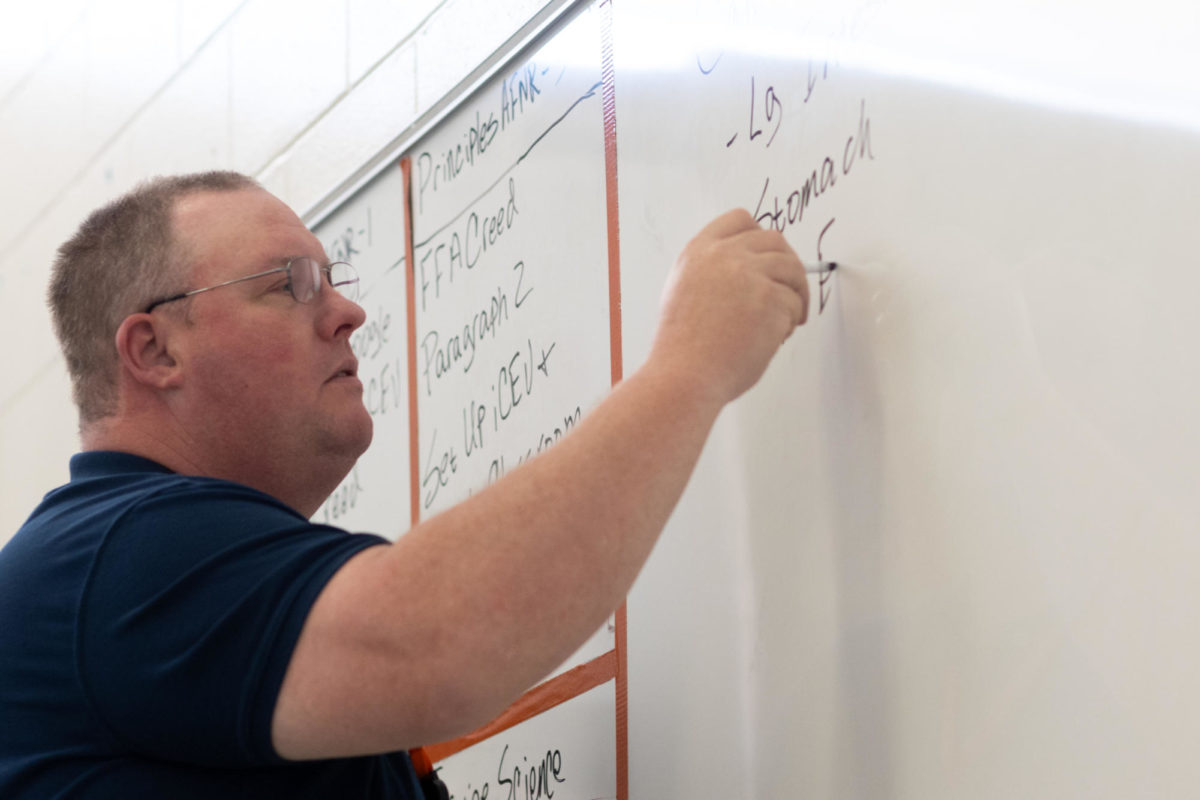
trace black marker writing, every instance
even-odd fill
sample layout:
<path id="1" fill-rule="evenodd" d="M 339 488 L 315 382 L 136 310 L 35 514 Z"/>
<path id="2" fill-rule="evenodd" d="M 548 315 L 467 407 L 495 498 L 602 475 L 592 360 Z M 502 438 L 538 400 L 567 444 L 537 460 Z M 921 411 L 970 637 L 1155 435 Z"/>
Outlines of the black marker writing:
<path id="1" fill-rule="evenodd" d="M 770 131 L 770 135 L 765 142 L 765 147 L 770 147 L 781 127 L 783 115 L 783 104 L 776 92 L 774 86 L 768 86 L 763 97 L 763 111 L 767 125 L 774 122 L 774 126 Z M 756 88 L 755 76 L 751 76 L 749 125 L 748 126 L 749 140 L 753 142 L 764 134 L 764 129 L 759 126 L 759 122 L 756 118 L 756 110 L 758 106 L 758 95 Z M 726 148 L 731 147 L 739 135 L 735 133 L 726 143 Z"/>
<path id="2" fill-rule="evenodd" d="M 502 753 L 497 771 L 497 784 L 508 789 L 506 800 L 537 800 L 544 797 L 549 800 L 554 797 L 555 787 L 567 780 L 561 775 L 562 767 L 562 755 L 560 750 L 548 750 L 540 760 L 531 764 L 527 758 L 522 758 L 522 765 L 504 766 L 509 748 L 507 744 Z"/>
<path id="3" fill-rule="evenodd" d="M 419 153 L 416 160 L 418 176 L 418 213 L 423 209 L 423 201 L 427 191 L 437 191 L 440 185 L 454 180 L 469 166 L 474 165 L 476 159 L 484 154 L 493 141 L 500 125 L 493 112 L 489 113 L 486 120 L 478 110 L 474 121 L 462 135 L 462 140 L 436 155 L 426 151 Z"/>
<path id="4" fill-rule="evenodd" d="M 475 361 L 479 344 L 490 338 L 494 338 L 499 327 L 509 319 L 508 294 L 498 285 L 488 304 L 478 311 L 452 335 L 445 336 L 437 331 L 430 331 L 421 340 L 422 365 L 421 372 L 424 379 L 426 395 L 431 395 L 434 381 L 449 373 L 455 365 L 459 365 L 464 374 L 469 372 Z"/>
<path id="5" fill-rule="evenodd" d="M 389 341 L 389 331 L 391 323 L 391 315 L 384 307 L 380 306 L 376 314 L 365 322 L 351 337 L 351 348 L 356 357 L 361 361 L 374 359 L 380 355 L 384 347 Z"/>
<path id="6" fill-rule="evenodd" d="M 820 275 L 819 282 L 819 314 L 823 313 L 833 288 L 829 285 L 833 275 L 834 270 L 827 270 Z M 817 255 L 818 261 L 824 261 L 823 248 L 823 241 L 826 234 L 833 225 L 837 218 L 832 218 L 822 229 L 818 236 L 817 245 Z"/>
<path id="7" fill-rule="evenodd" d="M 807 87 L 806 95 L 803 102 L 808 103 L 812 96 L 818 81 L 828 79 L 828 62 L 825 62 L 822 67 L 820 77 L 814 75 L 813 66 L 811 59 L 808 64 Z"/>
<path id="8" fill-rule="evenodd" d="M 432 431 L 429 453 L 426 460 L 428 466 L 421 484 L 427 489 L 424 499 L 424 507 L 429 509 L 440 489 L 448 485 L 451 475 L 457 471 L 457 455 L 452 448 L 443 451 L 435 457 L 437 436 L 437 430 Z"/>
<path id="9" fill-rule="evenodd" d="M 418 278 L 420 285 L 421 311 L 427 310 L 431 291 L 433 300 L 440 299 L 444 282 L 447 286 L 454 283 L 456 274 L 464 270 L 473 270 L 489 247 L 493 247 L 503 234 L 512 229 L 519 212 L 516 200 L 515 178 L 509 178 L 507 200 L 495 208 L 495 212 L 486 212 L 482 218 L 476 210 L 468 214 L 461 230 L 454 230 L 449 237 L 428 248 L 418 260 Z"/>
<path id="10" fill-rule="evenodd" d="M 775 193 L 767 202 L 771 183 L 770 177 L 766 178 L 754 214 L 755 220 L 781 232 L 791 226 L 801 224 L 805 212 L 813 202 L 836 185 L 839 176 L 848 176 L 859 158 L 875 159 L 871 145 L 870 119 L 866 114 L 864 99 L 860 107 L 860 118 L 857 133 L 848 137 L 841 158 L 840 174 L 835 156 L 826 156 L 811 172 L 799 186 L 791 191 L 781 203 L 781 195 Z"/>
<path id="11" fill-rule="evenodd" d="M 527 448 L 524 453 L 519 455 L 514 463 L 517 466 L 555 444 L 581 421 L 582 415 L 581 406 L 576 406 L 573 412 L 562 417 L 561 424 L 557 424 L 552 428 L 539 433 L 538 440 L 535 446 Z M 487 483 L 492 484 L 508 471 L 508 459 L 502 454 L 492 460 L 489 469 Z"/>
<path id="12" fill-rule="evenodd" d="M 524 287 L 525 264 L 523 260 L 514 264 L 513 270 L 518 272 L 515 296 L 515 307 L 520 308 L 532 290 L 533 289 Z"/>
<path id="13" fill-rule="evenodd" d="M 403 383 L 405 372 L 402 358 L 398 357 L 385 363 L 372 373 L 364 373 L 364 393 L 363 402 L 369 413 L 373 417 L 400 410 L 407 406 Z"/>
<path id="14" fill-rule="evenodd" d="M 350 512 L 356 505 L 358 497 L 363 491 L 356 466 L 348 476 L 322 506 L 321 513 L 323 521 L 328 524 L 335 522 Z"/>

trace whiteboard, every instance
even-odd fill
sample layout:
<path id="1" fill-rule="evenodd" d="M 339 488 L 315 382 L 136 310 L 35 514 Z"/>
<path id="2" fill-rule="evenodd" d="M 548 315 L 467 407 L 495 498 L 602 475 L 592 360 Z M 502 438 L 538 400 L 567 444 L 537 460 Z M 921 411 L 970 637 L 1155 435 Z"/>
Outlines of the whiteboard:
<path id="1" fill-rule="evenodd" d="M 416 290 L 418 416 L 421 433 L 422 513 L 428 514 L 460 501 L 558 440 L 608 390 L 610 355 L 607 247 L 604 198 L 603 139 L 599 94 L 599 42 L 592 16 L 584 15 L 543 49 L 501 75 L 462 106 L 414 150 L 412 196 Z M 580 51 L 593 56 L 580 67 L 571 63 Z"/>
<path id="2" fill-rule="evenodd" d="M 1197 617 L 1200 426 L 1192 409 L 1200 381 L 1194 217 L 1200 209 L 1200 95 L 1173 76 L 1196 73 L 1187 37 L 1149 14 L 1014 4 L 982 11 L 967 4 L 852 2 L 794 10 L 787 4 L 705 3 L 682 14 L 675 3 L 618 3 L 615 32 L 624 344 L 627 372 L 646 357 L 665 270 L 703 221 L 739 205 L 783 232 L 804 260 L 835 259 L 843 268 L 813 283 L 812 318 L 783 348 L 762 383 L 724 413 L 672 523 L 629 599 L 630 786 L 632 796 L 954 798 L 1186 796 L 1200 783 Z"/>
<path id="3" fill-rule="evenodd" d="M 411 512 L 409 505 L 409 412 L 404 220 L 404 182 L 398 164 L 384 171 L 313 229 L 331 261 L 350 261 L 360 276 L 359 303 L 367 313 L 365 323 L 351 335 L 351 346 L 359 364 L 358 373 L 364 385 L 364 403 L 373 420 L 373 442 L 350 473 L 311 519 L 353 530 L 374 532 L 394 540 L 409 528 Z"/>
<path id="4" fill-rule="evenodd" d="M 413 329 L 409 408 L 373 412 L 377 440 L 339 492 L 335 523 L 387 532 L 463 499 L 564 431 L 606 394 L 615 341 L 627 374 L 646 359 L 665 273 L 689 238 L 717 213 L 740 205 L 783 233 L 806 261 L 837 260 L 837 272 L 813 277 L 811 319 L 783 348 L 758 386 L 722 413 L 683 499 L 628 600 L 628 796 L 938 798 L 1189 796 L 1200 782 L 1197 617 L 1200 426 L 1190 408 L 1197 391 L 1200 277 L 1190 235 L 1200 199 L 1200 96 L 1195 93 L 1197 13 L 1149 2 L 1125 9 L 1016 1 L 997 6 L 917 0 L 856 0 L 799 8 L 789 3 L 643 1 L 590 7 L 511 63 L 410 150 L 412 261 L 404 262 L 403 230 L 377 222 L 404 216 L 399 171 L 387 171 L 318 227 L 330 255 L 369 219 L 371 249 L 353 258 L 373 292 L 364 305 L 380 332 Z M 612 682 L 604 682 L 443 759 L 443 773 L 458 797 L 515 789 L 507 766 L 568 763 L 589 776 L 554 796 L 621 796 L 611 765 L 623 757 Z M 602 110 L 594 87 L 608 79 L 615 96 L 617 220 L 608 220 Z M 354 346 L 377 377 L 403 353 L 402 341 L 382 332 Z M 556 673 L 556 681 L 614 651 L 612 623 Z M 607 263 L 619 256 L 620 329 L 611 337 Z M 597 59 L 606 21 L 612 20 L 610 72 Z M 393 271 L 412 275 L 414 320 Z M 608 251 L 607 223 L 619 225 L 617 253 Z"/>

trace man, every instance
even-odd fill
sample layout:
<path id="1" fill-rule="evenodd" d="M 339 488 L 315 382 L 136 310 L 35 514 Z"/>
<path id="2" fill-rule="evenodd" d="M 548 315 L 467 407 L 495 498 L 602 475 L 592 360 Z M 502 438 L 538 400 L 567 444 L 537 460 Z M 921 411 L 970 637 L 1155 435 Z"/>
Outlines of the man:
<path id="1" fill-rule="evenodd" d="M 779 234 L 761 230 L 743 210 L 710 222 L 684 250 L 670 278 L 651 355 L 571 435 L 473 498 L 413 528 L 395 544 L 307 522 L 367 447 L 372 433 L 349 340 L 365 314 L 352 300 L 354 275 L 327 262 L 321 244 L 287 206 L 242 175 L 211 173 L 153 181 L 92 215 L 59 252 L 50 297 L 80 412 L 83 452 L 72 459 L 72 481 L 49 495 L 0 555 L 0 796 L 7 798 L 419 797 L 405 749 L 462 734 L 494 716 L 578 647 L 621 602 L 672 510 L 719 410 L 757 380 L 777 348 L 807 316 L 808 292 L 803 266 Z M 534 581 L 511 580 L 549 553 L 555 562 Z"/>

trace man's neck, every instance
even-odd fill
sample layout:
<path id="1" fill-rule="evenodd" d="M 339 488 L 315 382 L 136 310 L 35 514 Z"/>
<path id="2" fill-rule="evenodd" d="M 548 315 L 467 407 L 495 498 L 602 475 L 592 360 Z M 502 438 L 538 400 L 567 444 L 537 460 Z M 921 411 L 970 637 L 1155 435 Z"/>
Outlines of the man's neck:
<path id="1" fill-rule="evenodd" d="M 157 426 L 132 424 L 126 420 L 114 415 L 84 424 L 81 429 L 81 444 L 84 451 L 108 450 L 128 453 L 150 459 L 178 473 L 185 474 L 204 475 L 208 473 L 194 455 L 197 451 L 176 434 L 171 425 Z"/>
<path id="2" fill-rule="evenodd" d="M 215 477 L 243 484 L 259 490 L 290 506 L 306 517 L 313 515 L 332 489 L 316 488 L 270 480 L 288 478 L 286 472 L 262 468 L 234 459 L 223 458 L 221 451 L 211 450 L 207 441 L 199 441 L 169 419 L 135 419 L 128 416 L 116 415 L 81 426 L 82 450 L 87 451 L 104 450 L 122 452 L 147 458 L 179 474 Z"/>

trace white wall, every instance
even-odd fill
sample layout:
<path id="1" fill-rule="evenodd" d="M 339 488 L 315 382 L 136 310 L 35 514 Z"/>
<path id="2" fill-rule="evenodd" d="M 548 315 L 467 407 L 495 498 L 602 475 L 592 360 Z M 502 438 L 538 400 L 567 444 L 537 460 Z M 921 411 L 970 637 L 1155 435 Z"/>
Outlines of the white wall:
<path id="1" fill-rule="evenodd" d="M 150 175 L 229 167 L 255 176 L 299 212 L 308 209 L 434 105 L 546 5 L 547 0 L 314 0 L 4 0 L 0 2 L 0 341 L 3 352 L 0 386 L 0 543 L 8 539 L 45 492 L 67 480 L 67 458 L 78 449 L 75 410 L 44 300 L 52 254 L 90 211 Z"/>

